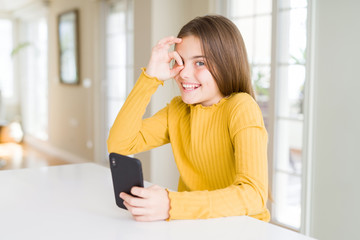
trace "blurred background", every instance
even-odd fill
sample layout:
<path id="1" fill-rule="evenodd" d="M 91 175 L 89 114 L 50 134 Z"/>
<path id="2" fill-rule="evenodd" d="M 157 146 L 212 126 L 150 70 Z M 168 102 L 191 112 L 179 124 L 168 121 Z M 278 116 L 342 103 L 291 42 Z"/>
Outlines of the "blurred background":
<path id="1" fill-rule="evenodd" d="M 87 162 L 94 162 L 107 166 L 108 160 L 106 141 L 110 127 L 141 71 L 147 64 L 152 46 L 163 37 L 177 34 L 181 27 L 194 17 L 209 14 L 221 14 L 231 19 L 238 27 L 244 38 L 251 67 L 253 84 L 256 94 L 256 99 L 262 110 L 269 137 L 268 157 L 270 187 L 273 199 L 269 204 L 272 216 L 272 223 L 321 239 L 353 239 L 357 234 L 360 194 L 356 185 L 359 181 L 360 158 L 357 151 L 360 133 L 360 102 L 357 96 L 360 86 L 359 75 L 356 71 L 360 64 L 360 31 L 357 25 L 360 20 L 360 1 L 352 0 L 112 0 L 0 0 L 0 170 L 6 170 Z M 142 160 L 146 180 L 176 190 L 179 174 L 175 165 L 170 145 L 135 155 Z M 150 116 L 165 106 L 178 92 L 176 84 L 172 81 L 168 81 L 155 93 L 145 115 Z"/>

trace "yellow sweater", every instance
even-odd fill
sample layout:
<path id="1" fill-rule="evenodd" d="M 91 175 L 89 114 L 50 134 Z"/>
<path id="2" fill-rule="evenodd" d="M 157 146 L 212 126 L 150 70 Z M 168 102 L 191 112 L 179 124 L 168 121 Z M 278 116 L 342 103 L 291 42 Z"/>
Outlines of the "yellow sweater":
<path id="1" fill-rule="evenodd" d="M 151 97 L 162 82 L 147 75 L 143 72 L 128 97 L 118 115 L 110 131 L 108 142 L 108 151 L 128 155 L 151 149 L 171 142 L 175 159 L 180 175 L 178 192 L 169 192 L 170 204 L 170 219 L 191 219 L 246 215 L 254 217 L 269 222 L 270 214 L 266 207 L 268 188 L 267 149 L 267 134 L 260 109 L 251 96 L 245 93 L 235 93 L 228 97 L 224 98 L 218 103 L 209 107 L 185 104 L 180 97 L 176 97 L 164 108 L 151 117 L 143 120 L 143 116 Z"/>

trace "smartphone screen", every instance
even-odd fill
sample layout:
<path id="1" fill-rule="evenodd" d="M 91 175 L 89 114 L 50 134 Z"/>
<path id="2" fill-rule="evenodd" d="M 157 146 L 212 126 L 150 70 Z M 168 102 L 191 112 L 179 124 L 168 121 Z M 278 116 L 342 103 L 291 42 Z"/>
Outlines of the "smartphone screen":
<path id="1" fill-rule="evenodd" d="M 119 196 L 120 193 L 123 192 L 130 194 L 131 188 L 135 186 L 144 187 L 142 168 L 141 163 L 138 159 L 115 153 L 111 153 L 109 156 L 110 166 L 113 183 L 116 204 L 121 208 L 126 209 L 123 203 L 123 201 Z"/>

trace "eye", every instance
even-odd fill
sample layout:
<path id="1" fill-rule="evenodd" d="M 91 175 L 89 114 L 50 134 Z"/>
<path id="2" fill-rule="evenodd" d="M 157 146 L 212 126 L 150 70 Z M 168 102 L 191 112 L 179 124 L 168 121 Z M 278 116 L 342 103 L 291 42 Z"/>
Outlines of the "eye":
<path id="1" fill-rule="evenodd" d="M 205 63 L 201 61 L 197 61 L 195 64 L 197 65 L 195 66 L 204 66 L 205 64 Z"/>

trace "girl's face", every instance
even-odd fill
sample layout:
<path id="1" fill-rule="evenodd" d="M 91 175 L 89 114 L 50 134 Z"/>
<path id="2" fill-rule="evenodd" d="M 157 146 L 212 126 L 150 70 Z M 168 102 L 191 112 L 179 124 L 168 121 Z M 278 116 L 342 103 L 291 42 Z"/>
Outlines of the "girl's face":
<path id="1" fill-rule="evenodd" d="M 180 90 L 183 102 L 187 104 L 200 104 L 204 106 L 210 106 L 219 102 L 223 97 L 214 79 L 205 64 L 206 60 L 202 51 L 200 41 L 197 37 L 192 36 L 189 36 L 182 38 L 181 43 L 177 44 L 175 50 L 179 54 L 183 61 L 184 67 L 181 71 L 175 78 Z"/>

